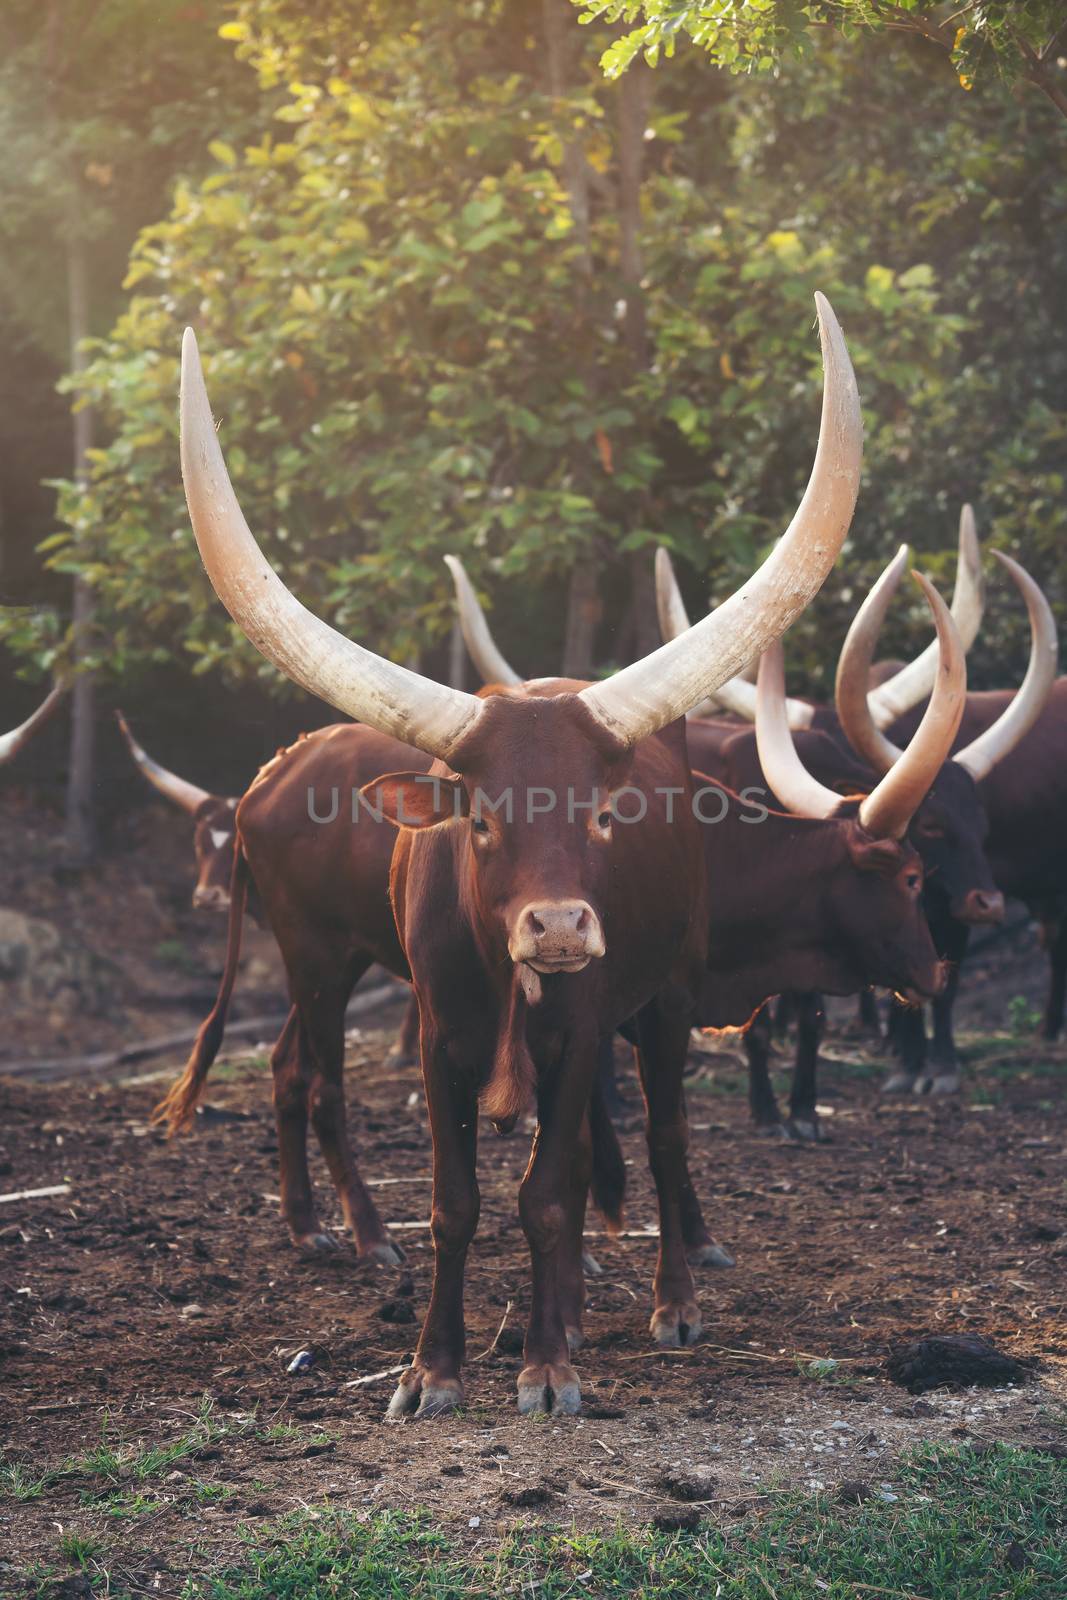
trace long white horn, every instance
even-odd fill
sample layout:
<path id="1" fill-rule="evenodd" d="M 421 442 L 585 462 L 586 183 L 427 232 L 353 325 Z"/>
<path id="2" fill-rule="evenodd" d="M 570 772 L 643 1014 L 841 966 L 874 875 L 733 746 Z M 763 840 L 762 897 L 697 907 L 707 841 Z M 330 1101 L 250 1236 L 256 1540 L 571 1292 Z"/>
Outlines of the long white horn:
<path id="1" fill-rule="evenodd" d="M 494 641 L 485 615 L 460 559 L 452 555 L 445 555 L 444 559 L 453 579 L 462 634 L 471 658 L 485 684 L 519 685 L 523 681 L 505 659 Z"/>
<path id="2" fill-rule="evenodd" d="M 847 535 L 858 491 L 862 458 L 862 418 L 855 378 L 841 329 L 825 297 L 816 294 L 824 370 L 823 404 L 818 447 L 806 491 L 790 526 L 770 556 L 742 588 L 685 634 L 605 681 L 580 691 L 588 710 L 620 741 L 630 746 L 687 713 L 781 635 L 820 589 Z"/>
<path id="3" fill-rule="evenodd" d="M 855 751 L 879 773 L 887 773 L 902 754 L 876 727 L 870 711 L 870 697 L 867 688 L 873 655 L 888 607 L 909 561 L 909 548 L 905 543 L 879 577 L 853 619 L 839 656 L 835 688 L 835 700 L 838 717 L 846 737 Z"/>
<path id="4" fill-rule="evenodd" d="M 344 713 L 445 760 L 479 719 L 485 704 L 474 696 L 443 686 L 384 659 L 344 637 L 311 613 L 291 594 L 266 561 L 247 526 L 230 482 L 216 434 L 193 331 L 187 328 L 183 341 L 181 397 L 181 464 L 190 517 L 204 565 L 220 600 L 254 645 L 287 676 Z"/>
<path id="5" fill-rule="evenodd" d="M 116 710 L 115 715 L 118 726 L 134 761 L 144 776 L 161 794 L 190 814 L 195 814 L 203 802 L 211 798 L 210 792 L 196 786 L 179 777 L 153 760 L 135 738 L 121 710 Z"/>
<path id="6" fill-rule="evenodd" d="M 911 820 L 949 754 L 962 717 L 966 695 L 966 657 L 950 611 L 933 586 L 921 573 L 912 573 L 922 589 L 933 613 L 940 656 L 933 690 L 923 718 L 906 751 L 861 804 L 858 815 L 860 823 L 873 837 L 902 839 Z"/>
<path id="7" fill-rule="evenodd" d="M 41 705 L 24 723 L 4 735 L 0 735 L 0 766 L 12 760 L 40 728 L 54 714 L 66 692 L 66 685 L 60 684 L 54 687 Z"/>
<path id="8" fill-rule="evenodd" d="M 657 610 L 661 634 L 665 641 L 679 637 L 691 627 L 670 556 L 664 547 L 658 547 L 655 566 Z M 753 664 L 749 662 L 737 676 L 726 681 L 708 698 L 693 708 L 691 715 L 713 717 L 724 709 L 752 722 L 756 717 L 756 685 L 746 678 Z M 789 727 L 801 730 L 810 727 L 814 713 L 814 707 L 805 702 L 786 697 L 785 704 Z"/>
<path id="9" fill-rule="evenodd" d="M 805 768 L 795 748 L 786 712 L 783 648 L 780 641 L 775 641 L 762 655 L 757 675 L 755 732 L 761 769 L 771 791 L 785 809 L 798 815 L 825 819 L 835 813 L 841 803 L 841 795 L 820 783 Z"/>
<path id="10" fill-rule="evenodd" d="M 1011 576 L 1022 594 L 1028 609 L 1031 631 L 1031 650 L 1027 672 L 1019 690 L 1004 713 L 988 728 L 954 757 L 978 783 L 1017 745 L 1041 714 L 1056 676 L 1058 652 L 1057 630 L 1053 616 L 1041 589 L 1019 564 L 1002 552 L 994 551 L 994 555 Z"/>
<path id="11" fill-rule="evenodd" d="M 969 650 L 978 632 L 984 610 L 984 586 L 979 545 L 972 506 L 965 504 L 960 513 L 956 577 L 951 608 L 964 651 Z M 937 667 L 937 644 L 935 640 L 916 658 L 871 692 L 868 697 L 871 716 L 877 729 L 885 730 L 900 716 L 924 699 L 932 689 Z"/>

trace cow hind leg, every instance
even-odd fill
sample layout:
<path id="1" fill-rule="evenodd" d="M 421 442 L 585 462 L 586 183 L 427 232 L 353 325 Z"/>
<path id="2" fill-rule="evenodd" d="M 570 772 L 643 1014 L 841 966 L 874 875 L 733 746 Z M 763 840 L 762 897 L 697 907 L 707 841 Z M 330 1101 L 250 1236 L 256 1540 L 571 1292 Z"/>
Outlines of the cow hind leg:
<path id="1" fill-rule="evenodd" d="M 324 1250 L 336 1248 L 336 1241 L 320 1223 L 314 1207 L 307 1156 L 308 1088 L 300 1046 L 299 1012 L 294 1005 L 271 1055 L 274 1104 L 279 1146 L 279 1180 L 282 1215 L 293 1244 L 304 1250 Z"/>
<path id="2" fill-rule="evenodd" d="M 401 1250 L 389 1237 L 361 1174 L 349 1141 L 343 1076 L 344 1054 L 344 1015 L 349 995 L 361 972 L 331 988 L 317 987 L 301 1006 L 301 1048 L 308 1061 L 308 1112 L 341 1205 L 346 1226 L 354 1238 L 359 1256 L 378 1259 L 384 1265 L 397 1265 L 404 1259 Z"/>
<path id="3" fill-rule="evenodd" d="M 688 1175 L 686 1159 L 688 1131 L 682 1080 L 689 1030 L 689 1014 L 685 1008 L 675 1008 L 662 995 L 643 1010 L 638 1019 L 640 1045 L 639 1064 L 647 1111 L 647 1139 L 650 1165 L 657 1193 L 660 1224 L 659 1251 L 653 1287 L 654 1307 L 650 1328 L 657 1345 L 674 1348 L 695 1343 L 703 1328 L 685 1245 L 683 1230 L 683 1192 Z"/>
<path id="4" fill-rule="evenodd" d="M 399 1068 L 410 1067 L 418 1062 L 419 1017 L 417 1001 L 413 992 L 409 998 L 402 1024 L 395 1041 L 388 1054 L 389 1065 Z"/>

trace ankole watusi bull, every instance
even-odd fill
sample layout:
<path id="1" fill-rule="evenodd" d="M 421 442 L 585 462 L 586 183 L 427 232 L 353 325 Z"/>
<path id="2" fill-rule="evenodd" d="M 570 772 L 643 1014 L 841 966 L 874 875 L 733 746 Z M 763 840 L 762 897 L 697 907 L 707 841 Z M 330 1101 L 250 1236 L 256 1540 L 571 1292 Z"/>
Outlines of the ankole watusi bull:
<path id="1" fill-rule="evenodd" d="M 1064 822 L 1067 818 L 1067 680 L 1056 679 L 1057 641 L 1055 625 L 1046 601 L 1014 562 L 998 553 L 998 557 L 1023 589 L 1031 615 L 1031 656 L 1026 678 L 1017 695 L 1007 691 L 979 692 L 968 695 L 952 761 L 974 782 L 987 825 L 985 849 L 998 891 L 1022 900 L 1047 926 L 1051 979 L 1045 1019 L 1046 1034 L 1054 1036 L 1062 1022 L 1063 989 L 1067 963 L 1067 937 L 1063 917 L 1067 901 L 1067 846 L 1064 842 Z M 958 1087 L 958 1067 L 952 1034 L 952 1006 L 956 988 L 955 977 L 967 945 L 967 927 L 956 917 L 948 928 L 953 976 L 935 1010 L 935 1035 L 928 1065 L 922 1016 L 897 1018 L 895 1042 L 902 1068 L 889 1087 L 951 1091 Z M 878 771 L 885 770 L 914 728 L 914 712 L 888 727 L 888 737 L 878 730 L 858 696 L 852 696 L 840 705 L 842 725 L 854 748 Z M 882 616 L 876 613 L 866 622 L 871 636 L 865 647 L 872 650 Z"/>
<path id="2" fill-rule="evenodd" d="M 708 892 L 684 739 L 683 713 L 777 639 L 822 583 L 847 532 L 858 487 L 862 428 L 855 384 L 843 339 L 827 303 L 818 297 L 825 378 L 819 444 L 808 490 L 778 549 L 745 586 L 685 636 L 595 686 L 559 683 L 474 698 L 395 666 L 336 633 L 298 604 L 264 560 L 241 515 L 226 473 L 191 331 L 183 350 L 182 465 L 191 519 L 208 575 L 233 618 L 276 666 L 339 709 L 435 758 L 431 772 L 399 773 L 376 784 L 370 801 L 400 825 L 391 878 L 397 926 L 419 1001 L 422 1065 L 434 1147 L 434 1284 L 418 1350 L 391 1403 L 392 1415 L 450 1410 L 462 1399 L 464 1263 L 479 1215 L 475 1155 L 479 1106 L 496 1122 L 510 1123 L 535 1099 L 539 1127 L 518 1204 L 531 1255 L 532 1296 L 519 1389 L 520 1410 L 575 1411 L 581 1398 L 566 1339 L 580 1312 L 582 1223 L 590 1166 L 588 1114 L 598 1040 L 656 998 L 656 1015 L 642 1030 L 642 1069 L 649 1109 L 649 1148 L 661 1212 L 653 1330 L 666 1343 L 683 1338 L 694 1291 L 680 1230 L 679 1165 L 686 1144 L 680 1080 L 691 1008 L 704 967 Z M 639 818 L 618 805 L 623 789 L 638 795 Z M 666 799 L 682 801 L 668 822 Z"/>
<path id="3" fill-rule="evenodd" d="M 38 708 L 24 722 L 7 733 L 0 735 L 0 766 L 12 761 L 31 739 L 56 711 L 66 692 L 66 685 L 57 684 Z"/>
<path id="4" fill-rule="evenodd" d="M 1055 672 L 1055 629 L 1047 603 L 1028 575 L 1013 561 L 996 553 L 1025 598 L 1031 621 L 1031 666 L 1009 717 L 1007 696 L 998 703 L 1001 719 L 982 745 L 970 743 L 943 765 L 912 825 L 911 838 L 923 856 L 927 877 L 926 910 L 938 948 L 948 963 L 948 983 L 933 1005 L 938 1039 L 946 1029 L 958 979 L 958 967 L 970 927 L 1001 920 L 1004 901 L 984 844 L 989 823 L 976 779 L 989 763 L 1003 763 L 1039 715 Z M 925 681 L 920 669 L 927 652 L 880 689 L 868 690 L 870 664 L 878 629 L 907 558 L 903 550 L 875 587 L 855 621 L 839 661 L 834 709 L 787 701 L 790 726 L 806 725 L 797 737 L 806 768 L 833 789 L 864 788 L 900 754 L 878 729 L 887 722 L 887 706 L 902 704 Z M 689 740 L 694 757 L 738 787 L 759 782 L 762 769 L 753 737 L 729 732 L 727 724 L 690 718 Z M 785 1131 L 804 1137 L 819 1136 L 814 1113 L 814 1075 L 821 1010 L 810 997 L 800 1009 L 797 1059 L 792 1098 L 794 1111 Z M 776 1126 L 778 1118 L 766 1070 L 767 1024 L 764 1017 L 746 1040 L 751 1070 L 750 1094 L 757 1121 Z M 661 613 L 678 626 L 682 614 L 668 559 L 662 551 L 656 563 Z M 921 1011 L 893 1002 L 898 1031 L 907 1039 L 924 1040 Z M 956 1079 L 919 1077 L 917 1065 L 911 1074 L 892 1077 L 886 1087 L 954 1087 Z M 957 591 L 966 556 L 963 525 Z M 907 733 L 914 732 L 919 713 L 912 713 Z M 857 769 L 856 751 L 867 770 Z"/>

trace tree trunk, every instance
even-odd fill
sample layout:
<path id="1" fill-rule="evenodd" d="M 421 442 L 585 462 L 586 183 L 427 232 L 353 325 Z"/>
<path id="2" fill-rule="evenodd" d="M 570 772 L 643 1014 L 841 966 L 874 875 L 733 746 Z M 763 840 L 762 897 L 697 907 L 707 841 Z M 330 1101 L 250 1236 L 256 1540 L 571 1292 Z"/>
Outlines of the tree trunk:
<path id="1" fill-rule="evenodd" d="M 565 639 L 562 669 L 562 676 L 583 679 L 592 677 L 593 669 L 595 634 L 601 615 L 601 606 L 598 590 L 598 568 L 593 562 L 582 562 L 572 570 L 569 583 Z"/>
<path id="2" fill-rule="evenodd" d="M 66 801 L 66 839 L 69 853 L 76 862 L 87 862 L 95 852 L 96 836 L 93 796 L 95 769 L 95 683 L 90 672 L 77 672 L 71 692 L 71 734 Z M 85 370 L 86 360 L 80 346 L 89 333 L 88 304 L 89 299 L 86 251 L 80 231 L 80 219 L 75 214 L 68 218 L 67 240 L 69 328 L 72 372 L 77 375 Z M 73 600 L 72 656 L 75 667 L 88 651 L 94 610 L 91 589 L 81 577 L 75 578 Z M 73 475 L 78 484 L 86 484 L 88 475 L 88 452 L 92 446 L 93 412 L 85 406 L 73 414 Z"/>

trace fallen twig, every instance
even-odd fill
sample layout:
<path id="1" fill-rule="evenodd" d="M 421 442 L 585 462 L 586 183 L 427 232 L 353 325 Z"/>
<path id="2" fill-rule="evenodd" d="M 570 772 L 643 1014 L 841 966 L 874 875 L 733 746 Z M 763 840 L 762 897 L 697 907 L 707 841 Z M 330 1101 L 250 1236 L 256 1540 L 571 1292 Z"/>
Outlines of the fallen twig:
<path id="1" fill-rule="evenodd" d="M 40 1198 L 52 1197 L 69 1193 L 72 1187 L 70 1183 L 60 1185 L 24 1190 L 0 1195 L 0 1204 Z"/>
<path id="2" fill-rule="evenodd" d="M 351 1388 L 361 1388 L 403 1373 L 409 1369 L 408 1364 L 403 1364 L 345 1382 L 342 1387 Z"/>

